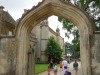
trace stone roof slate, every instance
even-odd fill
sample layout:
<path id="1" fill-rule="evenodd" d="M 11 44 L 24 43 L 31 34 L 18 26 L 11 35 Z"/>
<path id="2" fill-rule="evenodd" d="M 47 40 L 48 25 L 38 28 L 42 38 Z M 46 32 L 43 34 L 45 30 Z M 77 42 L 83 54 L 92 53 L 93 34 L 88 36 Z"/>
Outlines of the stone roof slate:
<path id="1" fill-rule="evenodd" d="M 2 20 L 7 22 L 15 26 L 18 24 L 16 22 L 12 17 L 7 11 L 3 11 L 2 16 Z"/>

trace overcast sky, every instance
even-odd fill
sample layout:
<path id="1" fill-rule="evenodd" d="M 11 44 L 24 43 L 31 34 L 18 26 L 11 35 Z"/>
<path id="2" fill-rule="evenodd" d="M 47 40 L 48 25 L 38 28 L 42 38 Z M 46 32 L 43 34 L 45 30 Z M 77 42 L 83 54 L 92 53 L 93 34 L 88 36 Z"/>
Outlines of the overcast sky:
<path id="1" fill-rule="evenodd" d="M 36 6 L 37 5 L 39 1 L 41 2 L 43 0 L 4 0 L 0 0 L 0 5 L 2 5 L 6 8 L 4 10 L 9 12 L 12 17 L 16 20 L 21 17 L 23 12 L 24 12 L 24 9 L 30 9 L 35 5 Z M 61 36 L 65 39 L 63 40 L 70 42 L 73 38 L 71 35 L 72 38 L 69 39 L 65 38 L 65 30 L 62 30 L 62 24 L 58 21 L 58 17 L 56 16 L 52 16 L 48 18 L 50 28 L 51 27 L 55 32 L 58 25 L 59 29 L 60 27 L 60 32 Z"/>

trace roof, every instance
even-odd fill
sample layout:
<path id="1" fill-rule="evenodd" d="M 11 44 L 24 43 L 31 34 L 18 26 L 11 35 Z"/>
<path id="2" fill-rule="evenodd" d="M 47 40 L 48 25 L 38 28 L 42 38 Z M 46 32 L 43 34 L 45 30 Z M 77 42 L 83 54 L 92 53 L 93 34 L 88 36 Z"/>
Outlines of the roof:
<path id="1" fill-rule="evenodd" d="M 49 27 L 49 31 L 55 35 L 57 35 L 55 31 Z"/>
<path id="2" fill-rule="evenodd" d="M 6 11 L 1 11 L 3 12 L 2 15 L 2 20 L 7 22 L 15 26 L 17 25 L 16 21 L 14 20 L 10 14 Z"/>

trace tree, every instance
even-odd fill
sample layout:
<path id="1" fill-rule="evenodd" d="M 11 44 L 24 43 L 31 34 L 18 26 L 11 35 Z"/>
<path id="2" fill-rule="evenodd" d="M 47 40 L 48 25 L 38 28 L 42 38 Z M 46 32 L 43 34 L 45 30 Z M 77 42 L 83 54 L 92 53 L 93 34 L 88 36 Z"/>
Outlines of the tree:
<path id="1" fill-rule="evenodd" d="M 80 57 L 80 53 L 79 55 L 80 51 L 80 41 L 78 28 L 70 21 L 67 20 L 61 17 L 59 17 L 59 21 L 62 22 L 63 26 L 63 28 L 67 30 L 67 32 L 65 34 L 66 37 L 69 38 L 71 38 L 69 36 L 71 33 L 74 37 L 74 40 L 73 38 L 71 45 L 70 43 L 71 50 L 75 50 L 74 53 L 75 51 L 75 56 Z"/>
<path id="2" fill-rule="evenodd" d="M 48 39 L 47 46 L 45 52 L 46 55 L 48 55 L 48 60 L 50 60 L 50 58 L 55 57 L 57 61 L 61 58 L 62 52 L 62 50 L 60 46 L 57 42 L 57 40 L 56 42 L 53 36 L 52 36 Z"/>
<path id="3" fill-rule="evenodd" d="M 75 45 L 71 44 L 67 42 L 65 42 L 65 48 L 66 52 L 65 50 L 66 54 L 69 53 L 71 54 L 71 57 L 80 57 L 80 50 L 79 49 L 81 48 L 77 48 L 80 46 L 75 43 Z"/>
<path id="4" fill-rule="evenodd" d="M 73 0 L 73 3 L 73 4 L 78 6 L 82 8 L 84 10 L 92 17 L 94 21 L 96 26 L 95 27 L 96 31 L 100 31 L 100 0 Z M 63 24 L 63 28 L 66 29 L 67 29 L 67 33 L 65 33 L 66 37 L 70 38 L 69 35 L 70 34 L 71 34 L 75 37 L 74 38 L 72 41 L 72 45 L 74 50 L 77 51 L 77 55 L 79 55 L 80 51 L 79 53 L 80 45 L 79 47 L 80 44 L 79 33 L 77 28 L 71 21 L 67 20 L 62 17 L 58 17 L 58 20 Z M 71 2 L 72 0 L 63 0 L 66 2 L 67 1 Z"/>
<path id="5" fill-rule="evenodd" d="M 92 17 L 94 21 L 96 26 L 96 30 L 98 31 L 99 30 L 100 32 L 100 0 L 73 0 L 73 4 L 78 6 L 84 10 Z M 58 17 L 60 22 L 64 23 L 63 24 L 63 28 L 65 28 L 69 31 L 71 31 L 74 26 L 74 24 L 73 23 L 69 21 L 64 19 L 65 18 L 59 17 Z M 70 3 L 72 0 L 69 0 Z M 68 0 L 64 0 L 65 2 Z"/>
<path id="6" fill-rule="evenodd" d="M 73 3 L 73 4 L 78 6 L 87 12 L 93 19 L 96 25 L 96 30 L 99 30 L 100 32 L 100 0 L 72 0 L 74 1 L 70 0 L 63 0 L 66 2 L 67 1 L 68 3 L 68 1 Z M 63 18 L 62 19 L 63 21 Z M 68 23 L 68 20 L 67 21 Z"/>

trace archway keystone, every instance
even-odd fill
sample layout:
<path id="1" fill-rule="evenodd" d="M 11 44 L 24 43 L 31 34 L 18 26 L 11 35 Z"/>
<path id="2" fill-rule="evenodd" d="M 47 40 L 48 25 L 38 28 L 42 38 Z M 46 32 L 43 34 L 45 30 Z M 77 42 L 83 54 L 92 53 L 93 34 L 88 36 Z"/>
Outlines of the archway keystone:
<path id="1" fill-rule="evenodd" d="M 43 0 L 38 6 L 34 7 L 30 10 L 26 11 L 20 20 L 17 27 L 16 32 L 16 38 L 17 38 L 19 42 L 18 41 L 19 45 L 18 50 L 17 63 L 16 74 L 19 75 L 27 75 L 27 58 L 28 42 L 28 35 L 34 26 L 36 25 L 43 20 L 49 17 L 50 16 L 54 15 L 64 17 L 64 18 L 69 20 L 71 21 L 78 27 L 80 35 L 80 47 L 82 66 L 82 75 L 91 75 L 91 65 L 90 61 L 91 61 L 90 55 L 91 51 L 90 44 L 91 46 L 90 41 L 90 35 L 92 38 L 93 34 L 93 30 L 94 31 L 92 27 L 94 23 L 92 23 L 92 21 L 87 14 L 87 13 L 83 12 L 85 11 L 76 6 L 70 3 L 64 3 L 63 0 Z"/>

